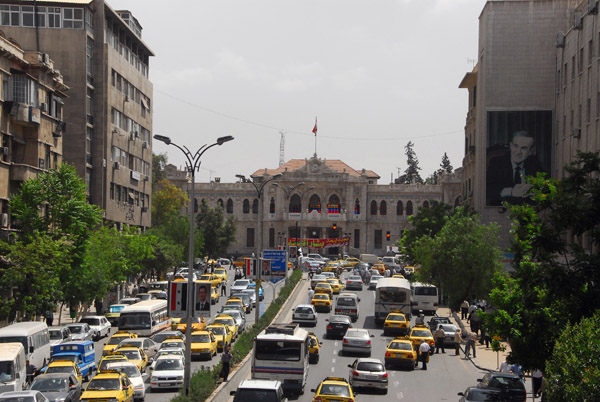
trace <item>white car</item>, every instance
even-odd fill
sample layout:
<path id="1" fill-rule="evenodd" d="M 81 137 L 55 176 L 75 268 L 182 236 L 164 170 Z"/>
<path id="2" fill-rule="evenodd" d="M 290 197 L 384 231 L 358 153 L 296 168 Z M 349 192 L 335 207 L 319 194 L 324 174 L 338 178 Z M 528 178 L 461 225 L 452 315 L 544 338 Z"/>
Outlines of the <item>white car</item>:
<path id="1" fill-rule="evenodd" d="M 180 348 L 163 348 L 157 352 L 153 361 L 149 367 L 150 370 L 153 371 L 155 366 L 158 359 L 160 357 L 167 355 L 175 355 L 180 356 L 184 359 L 184 350 Z"/>
<path id="2" fill-rule="evenodd" d="M 244 290 L 240 293 L 245 293 L 249 295 L 251 302 L 253 307 L 256 307 L 256 289 L 250 289 L 248 288 Z"/>
<path id="3" fill-rule="evenodd" d="M 349 365 L 349 383 L 354 388 L 365 387 L 378 389 L 387 394 L 388 386 L 388 374 L 383 364 L 379 359 L 363 358 L 359 358 L 354 361 L 353 364 Z"/>
<path id="4" fill-rule="evenodd" d="M 156 359 L 156 363 L 152 372 L 150 383 L 151 389 L 177 388 L 181 388 L 183 384 L 184 370 L 184 358 L 179 355 L 165 355 Z"/>
<path id="5" fill-rule="evenodd" d="M 235 293 L 240 292 L 248 287 L 250 283 L 250 280 L 246 279 L 238 279 L 231 285 L 230 290 L 230 295 L 234 294 Z"/>
<path id="6" fill-rule="evenodd" d="M 12 391 L 0 393 L 0 401 L 6 400 L 7 401 L 32 402 L 49 402 L 48 398 L 41 392 L 32 390 L 27 390 L 25 391 Z"/>
<path id="7" fill-rule="evenodd" d="M 103 316 L 86 316 L 80 319 L 80 323 L 87 323 L 94 332 L 94 340 L 96 341 L 108 335 L 111 329 L 111 325 L 107 318 Z"/>
<path id="8" fill-rule="evenodd" d="M 61 326 L 53 326 L 49 328 L 50 342 L 51 347 L 59 344 L 65 342 L 71 341 L 71 335 L 70 331 L 67 327 Z"/>
<path id="9" fill-rule="evenodd" d="M 120 362 L 109 363 L 106 367 L 107 370 L 113 370 L 125 373 L 131 382 L 134 387 L 134 400 L 139 401 L 143 401 L 145 398 L 146 389 L 145 388 L 145 380 L 147 376 L 146 374 L 141 374 L 138 368 L 134 363 L 126 361 L 118 361 Z"/>
<path id="10" fill-rule="evenodd" d="M 311 324 L 314 328 L 317 324 L 317 314 L 314 306 L 307 304 L 301 304 L 296 306 L 293 312 L 292 318 L 292 322 L 302 324 Z"/>
<path id="11" fill-rule="evenodd" d="M 85 341 L 90 340 L 90 341 L 94 340 L 95 332 L 87 323 L 74 323 L 66 325 L 69 329 L 71 333 L 71 341 Z"/>
<path id="12" fill-rule="evenodd" d="M 342 349 L 340 354 L 355 353 L 362 353 L 371 356 L 371 338 L 372 336 L 367 329 L 353 328 L 348 328 L 343 338 Z"/>

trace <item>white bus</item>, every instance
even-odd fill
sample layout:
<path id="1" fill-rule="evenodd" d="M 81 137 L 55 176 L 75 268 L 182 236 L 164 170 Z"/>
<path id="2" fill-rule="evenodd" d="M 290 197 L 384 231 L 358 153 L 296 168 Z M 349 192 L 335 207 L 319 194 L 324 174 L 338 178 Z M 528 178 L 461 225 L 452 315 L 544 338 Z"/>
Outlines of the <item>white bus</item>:
<path id="1" fill-rule="evenodd" d="M 128 331 L 136 333 L 140 336 L 148 337 L 158 332 L 170 327 L 170 320 L 168 316 L 167 304 L 166 300 L 153 299 L 136 303 L 128 306 L 121 310 L 119 318 L 118 325 L 120 331 Z"/>
<path id="2" fill-rule="evenodd" d="M 0 344 L 0 393 L 12 391 L 22 391 L 26 385 L 26 360 L 24 348 L 22 344 L 18 342 L 6 343 Z"/>
<path id="3" fill-rule="evenodd" d="M 303 394 L 308 375 L 309 361 L 309 343 L 308 332 L 296 324 L 272 324 L 263 331 L 255 338 L 254 345 L 251 370 L 253 379 L 276 380 L 281 382 L 285 391 Z"/>
<path id="4" fill-rule="evenodd" d="M 382 278 L 377 281 L 375 296 L 374 313 L 376 322 L 380 323 L 384 321 L 388 314 L 393 311 L 405 313 L 408 319 L 411 315 L 411 290 L 409 281 L 401 278 Z"/>
<path id="5" fill-rule="evenodd" d="M 426 284 L 415 282 L 411 284 L 413 306 L 412 307 L 413 311 L 417 311 L 422 310 L 424 314 L 435 315 L 439 305 L 438 290 L 436 286 L 430 284 Z"/>
<path id="6" fill-rule="evenodd" d="M 24 322 L 16 323 L 0 329 L 0 343 L 5 343 L 20 342 L 24 347 L 27 360 L 36 367 L 41 369 L 46 363 L 50 356 L 50 340 L 48 328 L 45 322 L 29 321 L 31 322 Z"/>

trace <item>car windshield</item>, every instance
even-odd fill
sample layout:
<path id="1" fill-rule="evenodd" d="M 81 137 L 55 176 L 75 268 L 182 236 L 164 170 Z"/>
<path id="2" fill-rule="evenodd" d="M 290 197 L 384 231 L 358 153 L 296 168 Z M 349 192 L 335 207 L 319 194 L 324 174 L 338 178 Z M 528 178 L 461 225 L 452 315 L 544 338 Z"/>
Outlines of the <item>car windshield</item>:
<path id="1" fill-rule="evenodd" d="M 442 324 L 442 329 L 446 332 L 456 332 L 457 328 L 456 326 L 449 324 L 444 324 L 443 326 Z"/>
<path id="2" fill-rule="evenodd" d="M 340 306 L 354 306 L 356 305 L 355 300 L 354 298 L 350 297 L 338 297 L 337 301 L 337 305 Z"/>
<path id="3" fill-rule="evenodd" d="M 383 366 L 383 364 L 374 362 L 359 362 L 357 365 L 356 369 L 361 371 L 378 372 L 384 372 L 385 370 Z"/>
<path id="4" fill-rule="evenodd" d="M 301 356 L 302 342 L 297 342 L 274 340 L 257 340 L 255 344 L 255 358 L 258 360 L 294 361 L 299 361 Z"/>
<path id="5" fill-rule="evenodd" d="M 361 330 L 356 330 L 349 329 L 346 333 L 345 337 L 360 338 L 368 338 L 369 336 L 370 335 L 366 332 Z"/>
<path id="6" fill-rule="evenodd" d="M 19 396 L 17 397 L 2 397 L 0 398 L 0 402 L 36 402 L 34 397 L 32 396 Z"/>
<path id="7" fill-rule="evenodd" d="M 360 281 L 362 280 L 360 276 L 353 275 L 348 278 L 349 281 Z"/>
<path id="8" fill-rule="evenodd" d="M 68 389 L 68 377 L 56 378 L 40 378 L 38 377 L 31 386 L 31 389 L 43 392 L 57 392 L 62 391 Z"/>
<path id="9" fill-rule="evenodd" d="M 324 294 L 320 293 L 322 294 L 316 294 L 314 295 L 314 299 L 321 300 L 329 300 L 329 299 L 328 295 Z"/>
<path id="10" fill-rule="evenodd" d="M 398 350 L 402 350 L 413 351 L 412 346 L 410 343 L 404 342 L 392 342 L 389 347 L 391 349 Z"/>
<path id="11" fill-rule="evenodd" d="M 79 361 L 79 355 L 72 355 L 74 354 L 69 355 L 65 355 L 61 354 L 62 355 L 56 355 L 50 358 L 50 362 L 62 360 L 66 360 L 70 361 L 75 362 Z"/>
<path id="12" fill-rule="evenodd" d="M 181 359 L 159 359 L 156 364 L 155 369 L 156 370 L 179 370 L 183 369 L 183 363 Z"/>
<path id="13" fill-rule="evenodd" d="M 83 326 L 70 326 L 67 328 L 69 328 L 71 333 L 76 333 L 78 334 L 83 332 Z"/>
<path id="14" fill-rule="evenodd" d="M 406 321 L 405 317 L 404 315 L 396 314 L 391 314 L 388 316 L 388 320 L 397 321 Z"/>
<path id="15" fill-rule="evenodd" d="M 225 333 L 225 328 L 223 327 L 213 327 L 209 328 L 210 331 L 217 335 L 224 335 Z"/>
<path id="16" fill-rule="evenodd" d="M 307 314 L 312 314 L 313 311 L 312 308 L 308 307 L 296 307 L 295 313 Z"/>
<path id="17" fill-rule="evenodd" d="M 249 389 L 239 389 L 236 393 L 236 398 L 239 398 L 240 401 L 245 401 L 268 402 L 277 402 L 280 400 L 275 390 Z"/>
<path id="18" fill-rule="evenodd" d="M 124 355 L 127 359 L 132 360 L 140 360 L 142 359 L 141 354 L 139 351 L 140 350 L 119 350 L 118 352 Z"/>
<path id="19" fill-rule="evenodd" d="M 346 316 L 337 316 L 335 315 L 330 317 L 330 322 L 348 323 L 350 322 L 350 318 Z"/>
<path id="20" fill-rule="evenodd" d="M 4 382 L 11 381 L 14 379 L 14 369 L 13 362 L 9 361 L 0 361 L 0 382 Z"/>
<path id="21" fill-rule="evenodd" d="M 49 330 L 50 339 L 53 340 L 60 340 L 63 338 L 62 335 L 62 331 L 60 330 Z"/>
<path id="22" fill-rule="evenodd" d="M 119 378 L 102 378 L 100 379 L 92 379 L 88 385 L 85 391 L 94 391 L 115 390 L 121 390 L 120 382 Z"/>
<path id="23" fill-rule="evenodd" d="M 343 397 L 350 397 L 350 393 L 348 385 L 326 384 L 322 385 L 319 395 L 331 395 Z"/>
<path id="24" fill-rule="evenodd" d="M 201 335 L 192 335 L 191 338 L 191 342 L 194 343 L 208 343 L 211 341 L 209 335 L 207 334 L 203 334 Z"/>
<path id="25" fill-rule="evenodd" d="M 100 320 L 97 318 L 91 318 L 85 317 L 81 319 L 80 322 L 85 323 L 86 323 L 91 326 L 94 325 L 98 326 L 99 324 L 100 326 Z"/>
<path id="26" fill-rule="evenodd" d="M 163 332 L 165 333 L 160 333 L 153 336 L 152 338 L 156 343 L 160 343 L 170 336 L 175 336 L 175 334 L 171 332 L 172 333 Z"/>
<path id="27" fill-rule="evenodd" d="M 215 319 L 214 323 L 219 323 L 231 326 L 234 325 L 235 325 L 234 319 L 232 318 L 221 318 L 219 319 Z"/>
<path id="28" fill-rule="evenodd" d="M 184 346 L 182 342 L 173 342 L 165 341 L 161 343 L 161 348 L 168 348 L 166 347 L 173 348 L 171 347 L 179 348 L 183 348 Z"/>
<path id="29" fill-rule="evenodd" d="M 126 365 L 113 364 L 115 363 L 107 365 L 107 370 L 113 370 L 117 371 L 122 372 L 128 376 L 130 378 L 142 376 L 141 375 L 139 371 L 135 365 L 128 364 Z"/>
<path id="30" fill-rule="evenodd" d="M 110 345 L 117 345 L 124 340 L 128 338 L 124 337 L 112 337 L 108 340 L 107 344 Z"/>
<path id="31" fill-rule="evenodd" d="M 62 373 L 74 373 L 75 371 L 73 367 L 65 366 L 54 366 L 52 367 L 48 367 L 45 373 L 45 374 Z"/>
<path id="32" fill-rule="evenodd" d="M 412 337 L 431 337 L 431 333 L 429 331 L 425 330 L 413 330 L 411 334 Z"/>
<path id="33" fill-rule="evenodd" d="M 249 286 L 247 285 L 251 282 L 248 280 L 238 280 L 234 282 L 233 286 L 237 287 L 242 286 Z"/>
<path id="34" fill-rule="evenodd" d="M 523 384 L 521 380 L 518 376 L 502 376 L 494 375 L 496 376 L 491 376 L 488 382 L 488 386 L 492 388 L 511 389 L 521 390 L 524 388 Z"/>

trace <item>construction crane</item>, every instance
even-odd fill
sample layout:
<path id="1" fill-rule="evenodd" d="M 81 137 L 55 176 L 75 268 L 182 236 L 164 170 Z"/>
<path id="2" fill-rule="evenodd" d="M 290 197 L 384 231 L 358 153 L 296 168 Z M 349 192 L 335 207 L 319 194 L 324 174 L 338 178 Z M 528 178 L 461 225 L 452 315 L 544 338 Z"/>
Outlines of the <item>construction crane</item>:
<path id="1" fill-rule="evenodd" d="M 282 166 L 285 162 L 285 158 L 284 154 L 285 148 L 285 132 L 280 131 L 279 133 L 281 134 L 280 146 L 279 165 L 280 166 Z"/>

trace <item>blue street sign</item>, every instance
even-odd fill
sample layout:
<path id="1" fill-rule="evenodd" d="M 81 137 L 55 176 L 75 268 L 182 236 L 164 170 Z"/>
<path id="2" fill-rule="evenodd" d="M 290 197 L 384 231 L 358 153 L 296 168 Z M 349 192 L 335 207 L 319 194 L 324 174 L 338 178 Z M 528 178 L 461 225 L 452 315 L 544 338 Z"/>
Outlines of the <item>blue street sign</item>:
<path id="1" fill-rule="evenodd" d="M 263 250 L 262 254 L 263 259 L 271 261 L 271 276 L 275 276 L 284 277 L 286 273 L 287 267 L 287 252 L 284 250 Z"/>

